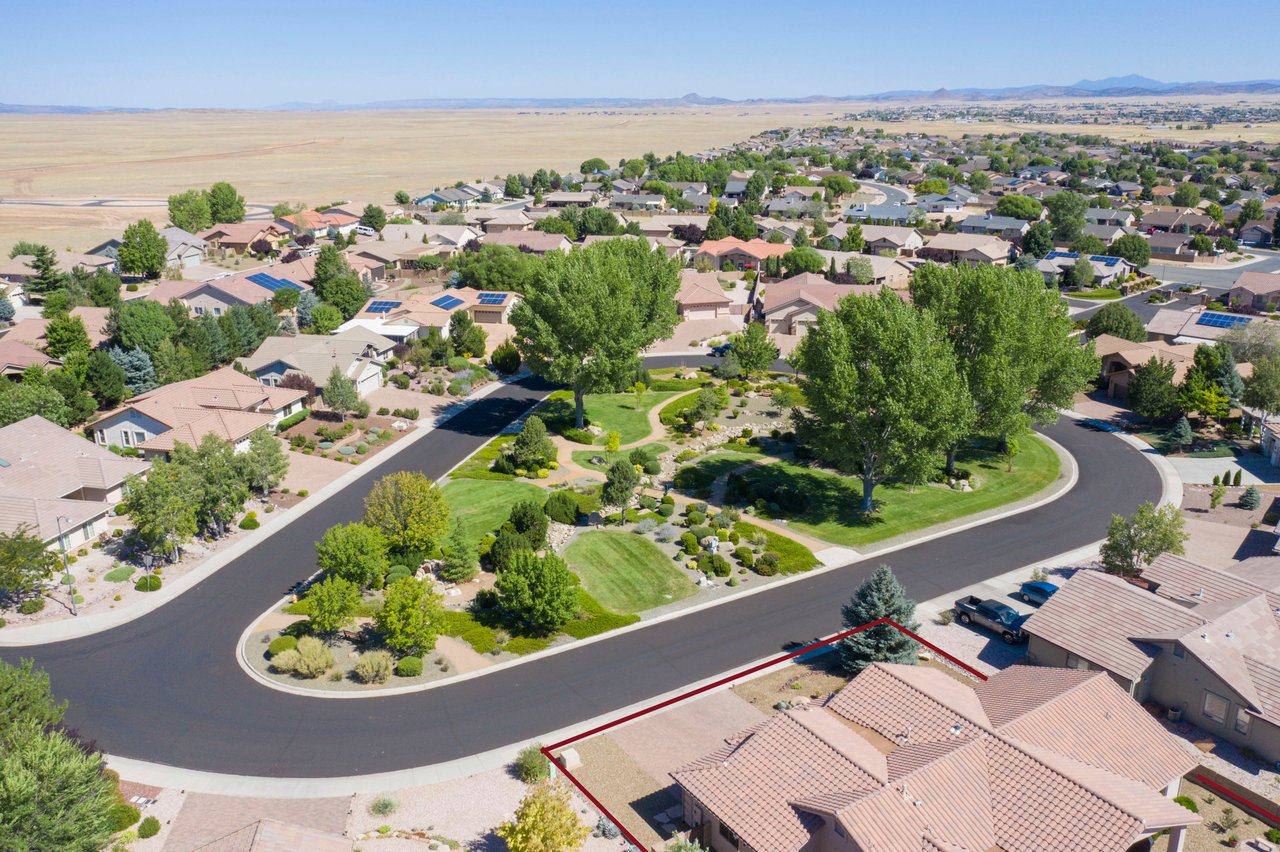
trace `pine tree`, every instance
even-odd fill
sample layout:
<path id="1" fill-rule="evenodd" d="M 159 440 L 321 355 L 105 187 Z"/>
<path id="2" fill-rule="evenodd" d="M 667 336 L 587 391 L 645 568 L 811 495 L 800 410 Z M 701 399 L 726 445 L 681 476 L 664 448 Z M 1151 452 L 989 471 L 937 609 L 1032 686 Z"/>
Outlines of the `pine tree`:
<path id="1" fill-rule="evenodd" d="M 1183 415 L 1178 420 L 1171 429 L 1166 438 L 1169 443 L 1179 448 L 1179 450 L 1193 442 L 1194 436 L 1187 417 Z"/>
<path id="2" fill-rule="evenodd" d="M 853 629 L 881 618 L 888 618 L 913 632 L 920 626 L 914 620 L 915 602 L 907 598 L 904 590 L 888 566 L 881 564 L 872 575 L 858 588 L 850 602 L 841 609 L 844 629 Z M 843 667 L 855 675 L 872 663 L 881 662 L 910 664 L 914 662 L 919 644 L 893 626 L 885 624 L 866 629 L 847 638 L 840 643 L 839 650 Z"/>
<path id="3" fill-rule="evenodd" d="M 466 582 L 475 577 L 479 570 L 478 552 L 467 537 L 460 518 L 455 518 L 451 533 L 443 546 L 443 561 L 437 572 L 442 579 L 452 582 Z"/>

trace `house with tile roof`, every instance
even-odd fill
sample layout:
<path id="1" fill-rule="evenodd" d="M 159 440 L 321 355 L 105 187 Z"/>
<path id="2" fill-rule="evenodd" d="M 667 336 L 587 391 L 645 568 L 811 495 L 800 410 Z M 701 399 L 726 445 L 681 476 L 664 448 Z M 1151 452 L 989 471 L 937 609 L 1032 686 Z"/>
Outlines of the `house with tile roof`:
<path id="1" fill-rule="evenodd" d="M 815 321 L 820 310 L 834 311 L 840 300 L 851 295 L 876 295 L 882 289 L 880 285 L 853 285 L 832 283 L 818 274 L 803 273 L 766 285 L 761 310 L 766 327 L 772 334 L 803 335 Z M 904 300 L 909 298 L 905 290 L 894 290 Z"/>
<path id="2" fill-rule="evenodd" d="M 567 252 L 572 248 L 572 244 L 565 235 L 531 230 L 509 230 L 487 234 L 483 242 L 487 245 L 503 245 L 515 248 L 526 248 L 535 255 L 543 255 L 550 251 L 557 251 Z"/>
<path id="3" fill-rule="evenodd" d="M 35 348 L 43 349 L 47 342 L 45 336 L 50 320 L 42 318 L 35 317 L 19 321 L 1 333 L 4 340 L 19 342 Z M 83 321 L 91 346 L 96 348 L 110 339 L 107 330 L 107 319 L 110 313 L 110 308 L 81 306 L 70 309 L 71 317 L 78 317 Z"/>
<path id="4" fill-rule="evenodd" d="M 979 234 L 951 233 L 941 232 L 929 238 L 925 244 L 917 253 L 919 257 L 941 263 L 962 263 L 972 265 L 984 264 L 1007 265 L 1012 248 L 1011 243 L 999 237 Z"/>
<path id="5" fill-rule="evenodd" d="M 468 287 L 448 288 L 443 292 L 404 291 L 372 298 L 355 317 L 338 328 L 339 334 L 357 325 L 384 337 L 398 342 L 425 335 L 427 327 L 437 327 L 447 335 L 452 315 L 460 310 L 469 313 L 475 322 L 481 324 L 508 324 L 511 311 L 520 298 L 519 294 L 511 291 L 482 291 Z M 491 337 L 488 344 L 492 347 L 499 342 Z"/>
<path id="6" fill-rule="evenodd" d="M 245 222 L 218 224 L 197 234 L 198 238 L 205 241 L 208 248 L 224 258 L 227 254 L 244 255 L 248 250 L 250 245 L 259 240 L 265 240 L 277 246 L 289 236 L 289 232 L 274 222 L 267 223 L 249 221 Z"/>
<path id="7" fill-rule="evenodd" d="M 860 228 L 866 245 L 864 252 L 874 255 L 887 251 L 897 255 L 912 254 L 924 245 L 924 238 L 920 231 L 914 228 L 864 224 Z M 820 242 L 825 248 L 838 249 L 851 223 L 841 223 L 831 226 L 828 235 Z"/>
<path id="8" fill-rule="evenodd" d="M 731 315 L 733 301 L 720 284 L 718 274 L 714 271 L 701 272 L 691 269 L 681 269 L 680 274 L 680 286 L 675 298 L 679 316 L 686 320 L 705 319 L 713 319 Z"/>
<path id="9" fill-rule="evenodd" d="M 1163 830 L 1171 833 L 1170 849 L 1180 849 L 1184 830 L 1201 818 L 1171 800 L 1181 776 L 1196 764 L 1187 751 L 1104 673 L 1014 666 L 974 686 L 936 668 L 873 663 L 843 689 L 825 699 L 793 707 L 729 738 L 722 748 L 672 773 L 681 790 L 685 819 L 699 842 L 716 852 L 755 850 L 774 852 L 919 852 L 923 850 L 994 850 L 1030 852 L 1053 849 L 1123 850 Z"/>
<path id="10" fill-rule="evenodd" d="M 59 544 L 71 548 L 84 544 L 106 529 L 105 520 L 114 506 L 123 499 L 123 487 L 127 476 L 146 473 L 151 464 L 143 459 L 121 457 L 37 415 L 0 427 L 0 532 L 11 534 L 20 528 L 26 528 L 51 546 Z"/>
<path id="11" fill-rule="evenodd" d="M 736 269 L 753 269 L 759 267 L 768 257 L 781 257 L 794 248 L 789 244 L 770 243 L 762 239 L 742 240 L 735 237 L 729 237 L 719 240 L 707 240 L 701 244 L 692 259 L 694 266 L 701 264 L 720 269 L 725 263 L 729 263 Z"/>
<path id="12" fill-rule="evenodd" d="M 146 457 L 165 457 L 178 442 L 194 447 L 209 433 L 232 444 L 237 451 L 245 450 L 250 435 L 259 428 L 273 429 L 280 421 L 302 409 L 305 391 L 263 386 L 261 382 L 230 367 L 224 367 L 197 378 L 163 386 L 131 398 L 114 411 L 105 414 L 86 429 L 99 446 L 137 447 Z"/>
<path id="13" fill-rule="evenodd" d="M 1253 271 L 1241 271 L 1227 295 L 1228 301 L 1235 306 L 1264 310 L 1270 310 L 1269 306 L 1280 304 L 1280 275 Z"/>
<path id="14" fill-rule="evenodd" d="M 19 340 L 11 339 L 7 335 L 0 339 L 0 374 L 7 379 L 18 377 L 29 367 L 38 366 L 51 368 L 61 366 L 61 361 Z"/>
<path id="15" fill-rule="evenodd" d="M 355 326 L 329 336 L 303 335 L 267 337 L 253 354 L 238 359 L 238 363 L 269 387 L 276 387 L 288 374 L 307 375 L 322 391 L 335 367 L 353 382 L 358 395 L 362 397 L 383 386 L 383 367 L 396 345 L 394 341 L 361 326 Z"/>
<path id="16" fill-rule="evenodd" d="M 1156 340 L 1140 343 L 1104 333 L 1093 339 L 1096 354 L 1101 358 L 1101 374 L 1108 396 L 1121 399 L 1126 398 L 1136 370 L 1154 358 L 1173 363 L 1175 369 L 1174 382 L 1181 383 L 1194 362 L 1194 354 L 1198 344 L 1174 344 Z"/>
<path id="17" fill-rule="evenodd" d="M 1157 558 L 1139 574 L 1148 589 L 1096 571 L 1079 571 L 1023 625 L 1029 637 L 1028 655 L 1036 664 L 1105 672 L 1138 702 L 1154 702 L 1220 738 L 1253 751 L 1269 762 L 1280 762 L 1280 591 L 1280 574 L 1274 557 L 1244 573 L 1202 565 L 1167 553 Z"/>

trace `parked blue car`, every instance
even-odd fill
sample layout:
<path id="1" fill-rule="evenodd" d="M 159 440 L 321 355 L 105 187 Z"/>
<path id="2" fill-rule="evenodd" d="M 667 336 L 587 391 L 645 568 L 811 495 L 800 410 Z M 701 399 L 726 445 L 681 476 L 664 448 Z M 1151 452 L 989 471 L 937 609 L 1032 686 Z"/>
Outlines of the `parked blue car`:
<path id="1" fill-rule="evenodd" d="M 732 348 L 732 341 L 731 341 L 712 347 L 711 348 L 710 353 L 712 357 L 724 357 Z"/>
<path id="2" fill-rule="evenodd" d="M 1059 590 L 1058 586 L 1052 583 L 1044 581 L 1030 581 L 1022 584 L 1017 597 L 1024 602 L 1038 607 L 1042 605 L 1055 593 Z"/>

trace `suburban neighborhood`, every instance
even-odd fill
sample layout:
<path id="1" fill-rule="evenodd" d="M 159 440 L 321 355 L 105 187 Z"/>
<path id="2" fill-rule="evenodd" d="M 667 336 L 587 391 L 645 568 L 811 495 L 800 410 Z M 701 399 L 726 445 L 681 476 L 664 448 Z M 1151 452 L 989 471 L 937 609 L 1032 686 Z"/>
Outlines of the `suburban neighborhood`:
<path id="1" fill-rule="evenodd" d="M 361 195 L 299 169 L 264 186 L 250 160 L 333 143 L 326 137 L 219 158 L 215 180 L 193 154 L 158 156 L 127 165 L 165 172 L 169 194 L 0 196 L 0 850 L 475 850 L 545 852 L 1280 852 L 1280 82 L 1162 84 L 1136 74 L 1070 86 L 782 99 L 737 138 L 688 149 L 588 141 L 552 146 L 531 133 L 510 160 L 348 164 L 363 173 Z M 276 92 L 264 114 L 379 126 L 383 115 L 466 113 L 483 127 L 446 151 L 510 132 L 485 122 L 549 120 L 558 140 L 580 113 L 646 140 L 643 118 L 702 110 L 721 123 L 775 102 L 483 99 L 465 106 Z M 132 121 L 187 110 L 20 106 L 35 98 L 0 92 L 0 125 L 28 115 Z M 48 228 L 63 207 L 97 216 L 83 240 Z M 350 19 L 352 57 L 364 56 L 362 22 Z"/>

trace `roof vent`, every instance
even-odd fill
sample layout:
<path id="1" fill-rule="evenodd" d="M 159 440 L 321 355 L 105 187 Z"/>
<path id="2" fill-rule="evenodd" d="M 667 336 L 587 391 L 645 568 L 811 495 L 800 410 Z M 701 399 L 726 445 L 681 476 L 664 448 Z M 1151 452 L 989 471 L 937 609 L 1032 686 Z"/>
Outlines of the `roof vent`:
<path id="1" fill-rule="evenodd" d="M 1234 638 L 1234 633 L 1230 631 L 1229 631 L 1224 634 L 1224 638 L 1228 640 L 1230 640 Z"/>
<path id="2" fill-rule="evenodd" d="M 1203 587 L 1201 587 L 1194 593 L 1191 596 L 1198 599 L 1203 599 L 1205 594 Z"/>
<path id="3" fill-rule="evenodd" d="M 1206 641 L 1209 641 L 1209 636 L 1207 632 L 1203 632 L 1200 636 L 1200 638 Z"/>
<path id="4" fill-rule="evenodd" d="M 954 736 L 958 736 L 962 733 L 963 729 L 960 724 L 956 723 L 950 727 L 950 733 Z"/>

